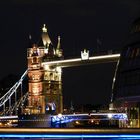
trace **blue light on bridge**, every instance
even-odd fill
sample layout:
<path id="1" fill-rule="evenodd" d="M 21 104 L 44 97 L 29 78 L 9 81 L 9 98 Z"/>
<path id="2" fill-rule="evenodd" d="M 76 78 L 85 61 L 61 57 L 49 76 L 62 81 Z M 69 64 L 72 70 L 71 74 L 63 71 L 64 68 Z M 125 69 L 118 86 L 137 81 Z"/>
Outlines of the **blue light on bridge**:
<path id="1" fill-rule="evenodd" d="M 113 135 L 106 135 L 108 134 L 100 135 L 86 135 L 82 134 L 76 135 L 64 135 L 66 134 L 59 135 L 55 134 L 57 135 L 48 135 L 44 134 L 40 135 L 42 134 L 35 135 L 25 134 L 26 135 L 11 134 L 1 134 L 0 137 L 3 138 L 117 138 L 121 139 L 119 138 L 132 139 L 140 139 L 140 134 L 138 135 L 139 134 L 135 135 L 126 135 L 128 134 L 124 135 L 118 134 L 119 135 L 114 134 L 116 135 L 111 134 Z"/>
<path id="2" fill-rule="evenodd" d="M 53 124 L 54 123 L 67 123 L 73 121 L 73 119 L 71 119 L 68 117 L 64 115 L 61 116 L 61 117 L 58 115 L 54 116 L 53 116 L 51 120 Z"/>
<path id="3" fill-rule="evenodd" d="M 89 116 L 89 114 L 72 114 L 62 115 L 61 113 L 61 117 L 58 115 L 51 116 L 53 117 L 51 119 L 52 123 L 57 123 L 55 124 L 62 123 L 66 123 L 71 122 L 75 120 L 75 121 L 78 120 L 84 120 L 85 118 L 83 117 L 87 117 L 86 119 L 90 119 Z M 127 120 L 128 118 L 127 119 L 127 114 L 123 113 L 92 113 L 91 112 L 90 117 L 92 116 L 92 117 L 96 116 L 100 118 L 102 120 L 111 120 L 109 119 L 118 120 Z"/>
<path id="4" fill-rule="evenodd" d="M 125 114 L 116 114 L 112 116 L 114 119 L 125 119 L 123 120 L 127 119 L 127 115 Z"/>

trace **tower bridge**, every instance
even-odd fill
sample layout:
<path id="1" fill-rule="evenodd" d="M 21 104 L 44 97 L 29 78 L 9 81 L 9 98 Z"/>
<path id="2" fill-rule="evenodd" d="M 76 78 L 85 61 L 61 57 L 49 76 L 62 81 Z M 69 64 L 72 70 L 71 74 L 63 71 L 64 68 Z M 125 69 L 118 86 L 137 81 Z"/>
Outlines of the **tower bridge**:
<path id="1" fill-rule="evenodd" d="M 95 56 L 89 56 L 89 52 L 85 50 L 81 52 L 81 57 L 78 58 L 64 59 L 63 51 L 61 48 L 60 40 L 60 36 L 58 36 L 58 42 L 56 48 L 53 46 L 46 27 L 45 24 L 42 29 L 42 33 L 41 38 L 39 44 L 35 44 L 29 48 L 28 47 L 27 52 L 28 67 L 27 69 L 16 84 L 2 97 L 0 99 L 0 107 L 2 107 L 1 112 L 0 111 L 1 116 L 8 115 L 17 115 L 21 114 L 32 115 L 38 115 L 54 113 L 58 114 L 63 112 L 63 105 L 62 82 L 62 69 L 66 67 L 71 67 L 76 66 L 96 64 L 101 63 L 105 63 L 116 62 L 120 59 L 120 54 L 116 53 L 117 54 L 111 54 Z M 17 99 L 17 89 L 21 87 L 22 87 L 22 82 L 26 76 L 27 74 L 28 78 L 28 90 L 25 94 L 21 93 L 21 95 L 20 99 Z M 27 102 L 25 105 L 25 101 Z"/>

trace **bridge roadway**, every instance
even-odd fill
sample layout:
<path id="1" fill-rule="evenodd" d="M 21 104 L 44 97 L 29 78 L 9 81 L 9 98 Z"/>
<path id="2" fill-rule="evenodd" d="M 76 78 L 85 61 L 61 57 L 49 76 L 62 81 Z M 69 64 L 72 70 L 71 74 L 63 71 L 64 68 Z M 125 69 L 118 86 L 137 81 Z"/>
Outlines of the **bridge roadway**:
<path id="1" fill-rule="evenodd" d="M 95 64 L 102 63 L 117 62 L 119 60 L 120 56 L 120 54 L 110 54 L 106 55 L 94 56 L 87 58 L 89 59 L 82 60 L 81 58 L 69 59 L 59 60 L 55 61 L 43 62 L 42 65 L 59 66 L 63 68 L 64 67 L 69 67 L 83 65 Z"/>

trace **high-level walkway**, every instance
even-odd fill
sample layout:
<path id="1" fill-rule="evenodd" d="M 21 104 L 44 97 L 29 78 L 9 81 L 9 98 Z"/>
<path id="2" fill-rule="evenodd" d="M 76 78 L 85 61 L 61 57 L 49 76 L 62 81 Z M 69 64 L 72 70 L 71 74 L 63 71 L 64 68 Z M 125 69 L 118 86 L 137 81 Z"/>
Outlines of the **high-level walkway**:
<path id="1" fill-rule="evenodd" d="M 54 66 L 53 65 L 59 66 L 63 68 L 64 67 L 68 67 L 77 66 L 84 65 L 95 64 L 102 63 L 117 62 L 119 60 L 120 56 L 120 54 L 118 53 L 116 54 L 110 54 L 106 55 L 94 56 L 90 57 L 87 59 L 82 60 L 82 58 L 67 59 L 54 61 L 44 62 L 43 61 L 42 65 L 47 65 L 52 66 L 50 65 Z"/>

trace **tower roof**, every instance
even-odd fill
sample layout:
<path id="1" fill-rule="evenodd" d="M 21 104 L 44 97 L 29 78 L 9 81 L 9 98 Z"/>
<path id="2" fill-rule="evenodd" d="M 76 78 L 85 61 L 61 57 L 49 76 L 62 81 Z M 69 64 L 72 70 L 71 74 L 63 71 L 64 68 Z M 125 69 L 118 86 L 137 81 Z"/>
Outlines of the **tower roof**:
<path id="1" fill-rule="evenodd" d="M 49 46 L 49 45 L 51 42 L 50 38 L 47 31 L 47 30 L 45 23 L 42 29 L 42 41 L 44 46 Z"/>
<path id="2" fill-rule="evenodd" d="M 38 42 L 37 45 L 40 47 L 49 47 L 49 46 L 51 43 L 50 36 L 49 38 L 48 31 L 45 24 L 44 24 L 42 28 L 42 32 L 41 37 Z"/>

